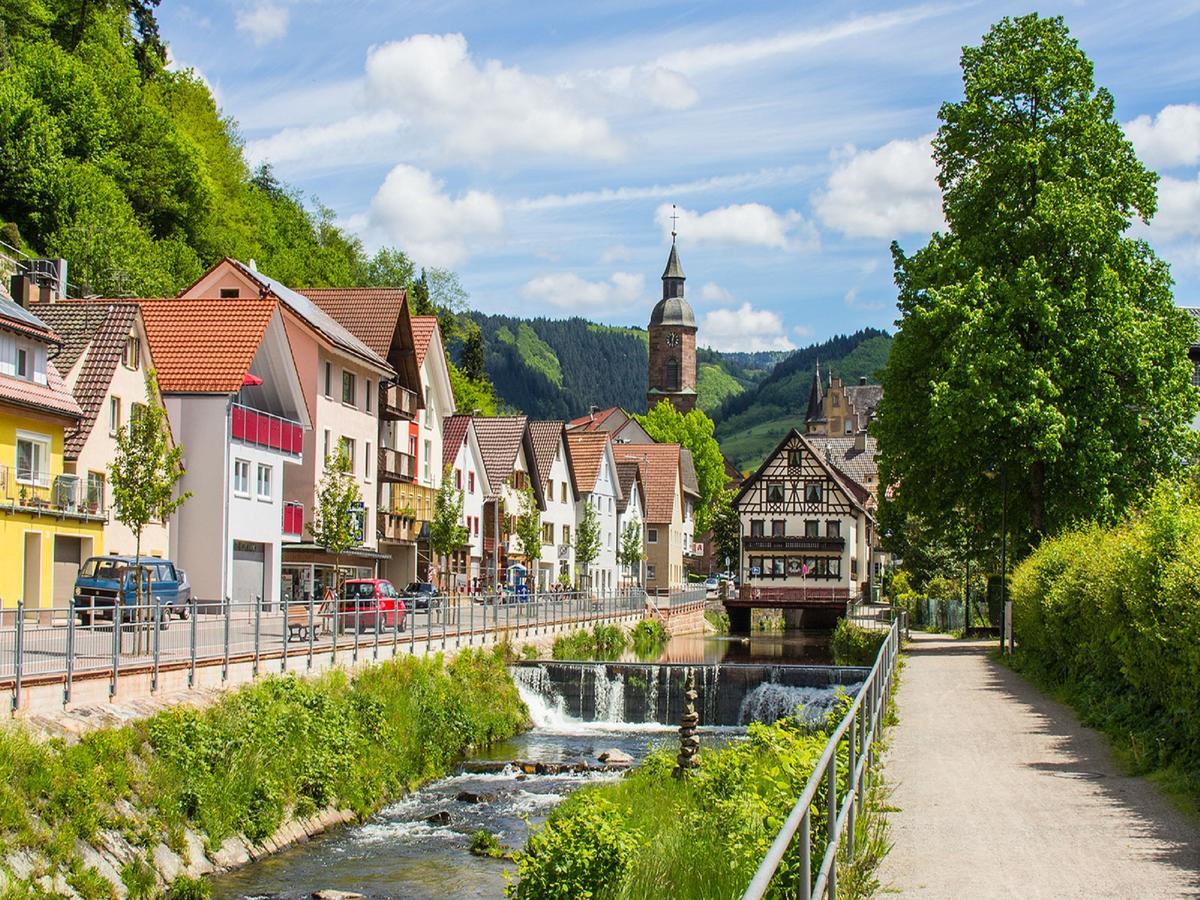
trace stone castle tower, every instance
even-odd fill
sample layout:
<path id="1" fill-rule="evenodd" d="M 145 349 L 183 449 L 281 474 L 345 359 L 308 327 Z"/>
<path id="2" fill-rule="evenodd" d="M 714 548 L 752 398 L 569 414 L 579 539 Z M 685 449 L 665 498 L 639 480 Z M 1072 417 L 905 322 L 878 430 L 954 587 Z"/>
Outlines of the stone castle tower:
<path id="1" fill-rule="evenodd" d="M 695 408 L 697 399 L 696 324 L 693 310 L 684 296 L 685 277 L 678 258 L 673 230 L 670 254 L 662 278 L 662 298 L 653 309 L 648 328 L 649 338 L 649 385 L 647 399 L 648 407 L 652 408 L 663 399 L 669 400 L 676 409 L 685 414 Z"/>

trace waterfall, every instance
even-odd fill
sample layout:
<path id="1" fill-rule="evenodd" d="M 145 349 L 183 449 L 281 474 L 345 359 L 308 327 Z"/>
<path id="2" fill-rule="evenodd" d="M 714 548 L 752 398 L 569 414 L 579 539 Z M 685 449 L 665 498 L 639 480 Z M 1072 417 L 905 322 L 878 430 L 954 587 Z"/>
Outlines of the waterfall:
<path id="1" fill-rule="evenodd" d="M 854 693 L 858 686 L 843 688 L 788 686 L 773 682 L 766 682 L 759 685 L 744 697 L 739 708 L 738 724 L 743 725 L 753 722 L 772 723 L 782 718 L 794 715 L 804 721 L 812 723 L 820 721 L 834 706 L 838 698 L 845 692 Z"/>
<path id="2" fill-rule="evenodd" d="M 652 664 L 648 669 L 645 695 L 646 701 L 646 721 L 658 722 L 658 706 L 660 666 Z"/>
<path id="3" fill-rule="evenodd" d="M 514 679 L 519 695 L 528 708 L 534 727 L 550 730 L 563 730 L 566 726 L 578 722 L 566 713 L 564 696 L 555 689 L 552 679 L 544 666 L 517 667 L 512 670 Z"/>
<path id="4" fill-rule="evenodd" d="M 595 722 L 621 723 L 625 721 L 624 688 L 624 678 L 620 673 L 609 679 L 605 666 L 596 666 L 594 670 Z"/>

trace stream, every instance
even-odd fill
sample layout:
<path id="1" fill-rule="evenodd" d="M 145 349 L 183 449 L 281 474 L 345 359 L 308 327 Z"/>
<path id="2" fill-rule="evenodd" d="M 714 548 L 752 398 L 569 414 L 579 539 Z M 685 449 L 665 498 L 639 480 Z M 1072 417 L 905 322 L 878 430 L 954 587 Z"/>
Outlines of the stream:
<path id="1" fill-rule="evenodd" d="M 213 880 L 215 898 L 306 898 L 319 888 L 355 892 L 374 898 L 503 897 L 510 862 L 475 857 L 467 851 L 471 833 L 482 828 L 497 835 L 502 843 L 517 850 L 563 797 L 584 785 L 622 777 L 620 772 L 572 772 L 528 775 L 504 764 L 515 761 L 549 763 L 551 771 L 583 763 L 596 767 L 599 753 L 615 748 L 639 760 L 652 749 L 677 744 L 676 718 L 685 664 L 696 665 L 702 744 L 710 747 L 740 738 L 749 720 L 771 721 L 798 708 L 806 715 L 822 716 L 839 690 L 854 690 L 859 673 L 851 669 L 830 669 L 827 676 L 813 666 L 828 662 L 828 635 L 773 635 L 740 638 L 689 636 L 674 638 L 655 662 L 521 664 L 514 668 L 514 680 L 533 717 L 534 729 L 475 754 L 455 775 L 433 782 L 354 827 L 338 829 Z M 459 796 L 468 794 L 483 802 L 466 802 Z M 817 677 L 833 679 L 817 685 Z"/>

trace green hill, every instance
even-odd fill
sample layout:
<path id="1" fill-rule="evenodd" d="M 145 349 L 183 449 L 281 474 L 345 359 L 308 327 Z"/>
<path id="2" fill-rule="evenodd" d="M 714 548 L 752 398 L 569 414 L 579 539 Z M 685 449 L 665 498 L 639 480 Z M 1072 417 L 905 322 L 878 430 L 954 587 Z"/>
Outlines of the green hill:
<path id="1" fill-rule="evenodd" d="M 852 383 L 863 376 L 872 382 L 878 382 L 878 374 L 886 363 L 891 345 L 891 336 L 877 329 L 865 329 L 848 336 L 840 336 L 796 351 L 777 364 L 770 374 L 752 389 L 726 399 L 713 414 L 716 425 L 716 435 L 724 453 L 742 471 L 755 469 L 792 426 L 802 427 L 814 368 L 819 359 L 823 370 Z"/>

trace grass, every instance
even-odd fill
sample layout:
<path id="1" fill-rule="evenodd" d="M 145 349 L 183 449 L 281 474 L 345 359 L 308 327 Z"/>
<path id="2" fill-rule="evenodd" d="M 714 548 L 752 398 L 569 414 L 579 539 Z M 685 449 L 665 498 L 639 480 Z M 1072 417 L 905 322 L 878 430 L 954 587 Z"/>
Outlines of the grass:
<path id="1" fill-rule="evenodd" d="M 518 324 L 515 335 L 507 326 L 502 326 L 497 332 L 497 339 L 515 346 L 522 359 L 528 367 L 542 374 L 557 387 L 563 387 L 563 374 L 560 361 L 551 346 L 543 340 L 529 324 L 522 322 Z"/>
<path id="2" fill-rule="evenodd" d="M 486 830 L 481 829 L 474 832 L 471 836 L 469 844 L 469 850 L 473 855 L 493 859 L 512 859 L 511 849 L 501 843 L 496 835 Z"/>
<path id="3" fill-rule="evenodd" d="M 663 623 L 657 619 L 645 619 L 637 623 L 631 631 L 629 637 L 635 654 L 641 659 L 657 659 L 670 639 L 670 635 Z"/>
<path id="4" fill-rule="evenodd" d="M 728 634 L 730 630 L 730 622 L 728 613 L 723 610 L 714 610 L 710 609 L 705 611 L 705 619 L 714 629 L 717 634 Z"/>
<path id="5" fill-rule="evenodd" d="M 291 815 L 307 815 L 326 807 L 350 808 L 363 817 L 422 782 L 442 776 L 465 751 L 512 735 L 528 725 L 527 712 L 506 672 L 501 653 L 467 651 L 445 665 L 441 658 L 404 658 L 379 664 L 351 679 L 338 671 L 308 682 L 293 676 L 268 678 L 233 692 L 203 711 L 181 705 L 127 726 L 90 732 L 73 745 L 57 739 L 39 743 L 16 725 L 0 732 L 0 842 L 4 851 L 25 847 L 47 862 L 40 874 L 73 873 L 73 880 L 88 881 L 75 849 L 75 840 L 94 841 L 101 830 L 115 830 L 142 853 L 127 864 L 121 876 L 133 896 L 146 895 L 150 850 L 159 840 L 183 854 L 185 827 L 197 831 L 211 848 L 237 833 L 256 843 L 273 833 Z"/>
<path id="6" fill-rule="evenodd" d="M 591 660 L 614 661 L 619 658 L 626 646 L 627 640 L 623 631 L 615 626 L 596 625 L 592 630 L 583 629 L 558 638 L 553 642 L 551 655 L 554 660 L 575 660 L 584 661 Z"/>
<path id="7" fill-rule="evenodd" d="M 886 631 L 868 629 L 844 619 L 839 619 L 833 633 L 831 647 L 834 664 L 842 666 L 871 666 L 887 636 Z"/>
<path id="8" fill-rule="evenodd" d="M 697 377 L 697 407 L 710 413 L 718 408 L 726 398 L 743 393 L 745 389 L 722 365 L 712 363 L 702 363 L 698 366 Z"/>

